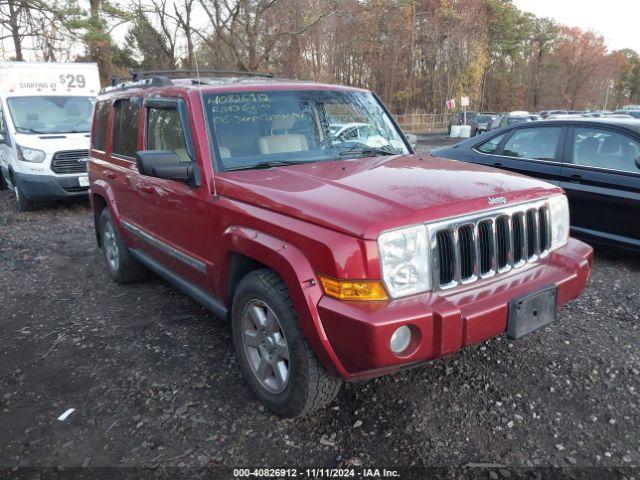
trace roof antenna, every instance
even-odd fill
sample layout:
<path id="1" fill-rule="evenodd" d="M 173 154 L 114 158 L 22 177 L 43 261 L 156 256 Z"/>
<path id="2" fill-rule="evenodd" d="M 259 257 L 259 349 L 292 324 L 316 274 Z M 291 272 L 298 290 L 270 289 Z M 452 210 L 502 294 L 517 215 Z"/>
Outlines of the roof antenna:
<path id="1" fill-rule="evenodd" d="M 202 83 L 200 77 L 198 59 L 198 53 L 196 50 L 194 57 L 195 66 L 196 70 L 196 74 L 198 82 L 198 87 L 203 117 L 206 131 L 207 145 L 211 157 L 212 165 L 212 170 L 213 174 L 212 181 L 213 199 L 218 200 L 216 183 L 215 176 L 215 153 L 212 148 L 211 141 L 211 133 L 209 123 L 207 117 L 205 106 L 204 97 L 202 91 Z"/>

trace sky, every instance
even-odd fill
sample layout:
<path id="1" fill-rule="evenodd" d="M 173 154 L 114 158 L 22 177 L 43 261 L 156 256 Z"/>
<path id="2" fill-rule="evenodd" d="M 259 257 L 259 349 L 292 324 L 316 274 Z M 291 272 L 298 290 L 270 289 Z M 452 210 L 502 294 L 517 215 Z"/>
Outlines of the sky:
<path id="1" fill-rule="evenodd" d="M 530 12 L 540 17 L 550 17 L 560 23 L 573 27 L 579 27 L 586 30 L 592 30 L 603 35 L 610 50 L 630 48 L 640 52 L 640 0 L 514 0 L 513 3 L 521 10 Z"/>

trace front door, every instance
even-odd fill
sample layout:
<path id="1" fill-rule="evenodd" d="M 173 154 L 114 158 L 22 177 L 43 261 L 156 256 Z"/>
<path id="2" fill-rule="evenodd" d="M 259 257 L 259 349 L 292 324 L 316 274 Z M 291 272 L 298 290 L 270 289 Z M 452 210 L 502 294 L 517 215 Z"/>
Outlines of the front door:
<path id="1" fill-rule="evenodd" d="M 572 228 L 574 232 L 587 238 L 600 239 L 612 244 L 631 243 L 640 248 L 640 223 L 639 219 L 640 205 L 640 141 L 624 132 L 604 127 L 576 126 L 571 129 L 567 155 L 568 162 L 564 165 L 562 173 L 564 180 L 561 186 L 565 189 L 569 198 Z"/>
<path id="2" fill-rule="evenodd" d="M 507 132 L 493 154 L 483 156 L 485 165 L 506 169 L 518 173 L 535 177 L 557 185 L 561 182 L 561 162 L 562 148 L 565 131 L 565 126 L 536 126 L 535 127 L 517 128 L 511 134 Z M 482 152 L 482 145 L 477 150 Z M 489 141 L 486 146 L 490 146 Z"/>
<path id="3" fill-rule="evenodd" d="M 210 242 L 212 229 L 214 219 L 211 214 L 211 198 L 205 185 L 190 185 L 184 182 L 140 175 L 135 180 L 134 190 L 139 198 L 138 202 L 144 206 L 144 212 L 138 225 L 140 231 L 135 233 L 145 246 L 145 251 L 166 267 L 186 280 L 208 290 L 211 265 L 210 260 L 213 246 Z M 182 99 L 162 99 L 155 97 L 145 101 L 144 116 L 144 135 L 143 142 L 145 150 L 174 151 L 181 162 L 190 161 L 197 163 L 186 106 Z M 197 166 L 202 172 L 202 165 Z"/>
<path id="4" fill-rule="evenodd" d="M 9 132 L 5 120 L 1 103 L 0 104 L 0 173 L 4 178 L 8 178 L 8 166 L 10 151 L 10 145 L 11 141 L 9 137 Z M 0 187 L 2 184 L 3 180 L 4 179 L 0 178 Z"/>

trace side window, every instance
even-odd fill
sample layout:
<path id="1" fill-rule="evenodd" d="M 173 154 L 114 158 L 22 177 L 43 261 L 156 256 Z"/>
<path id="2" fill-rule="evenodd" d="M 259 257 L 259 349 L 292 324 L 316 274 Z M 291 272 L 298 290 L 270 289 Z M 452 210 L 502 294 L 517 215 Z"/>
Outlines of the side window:
<path id="1" fill-rule="evenodd" d="M 492 138 L 474 148 L 483 153 L 490 154 L 494 154 L 503 138 L 504 138 L 506 134 L 502 134 Z"/>
<path id="2" fill-rule="evenodd" d="M 115 102 L 114 106 L 113 145 L 112 149 L 113 153 L 133 158 L 138 150 L 137 146 L 140 106 L 137 98 L 119 100 Z"/>
<path id="3" fill-rule="evenodd" d="M 623 134 L 607 130 L 588 127 L 575 128 L 573 151 L 573 163 L 578 165 L 589 166 L 611 169 L 636 173 L 640 173 L 640 167 L 637 166 L 636 161 L 640 156 L 640 143 Z"/>
<path id="4" fill-rule="evenodd" d="M 537 127 L 516 130 L 510 138 L 505 143 L 502 155 L 507 156 L 521 158 L 543 160 L 554 160 L 557 147 L 563 127 Z"/>
<path id="5" fill-rule="evenodd" d="M 147 122 L 147 150 L 164 150 L 173 151 L 177 154 L 180 161 L 186 162 L 191 161 L 187 150 L 184 132 L 179 112 L 176 108 L 158 108 L 152 107 L 148 109 Z"/>
<path id="6" fill-rule="evenodd" d="M 97 103 L 95 107 L 94 122 L 92 128 L 91 140 L 92 148 L 101 151 L 105 151 L 106 143 L 106 137 L 107 125 L 109 110 L 109 103 L 105 101 L 102 101 Z"/>

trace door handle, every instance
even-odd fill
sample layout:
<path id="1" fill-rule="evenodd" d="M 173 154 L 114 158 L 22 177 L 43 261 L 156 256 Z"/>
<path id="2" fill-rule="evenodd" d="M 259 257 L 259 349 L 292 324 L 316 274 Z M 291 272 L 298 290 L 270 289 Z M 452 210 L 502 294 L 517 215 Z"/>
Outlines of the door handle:
<path id="1" fill-rule="evenodd" d="M 575 174 L 570 176 L 570 182 L 575 183 L 581 183 L 582 177 L 581 175 Z"/>
<path id="2" fill-rule="evenodd" d="M 494 164 L 493 162 L 493 166 L 500 167 L 503 165 L 499 162 L 495 162 Z"/>
<path id="3" fill-rule="evenodd" d="M 152 193 L 154 193 L 154 188 L 150 185 L 143 184 L 139 184 L 138 187 L 139 190 L 143 192 L 151 194 Z"/>
<path id="4" fill-rule="evenodd" d="M 116 174 L 111 171 L 107 170 L 104 170 L 103 173 L 105 176 L 111 179 L 115 179 L 116 178 Z"/>

